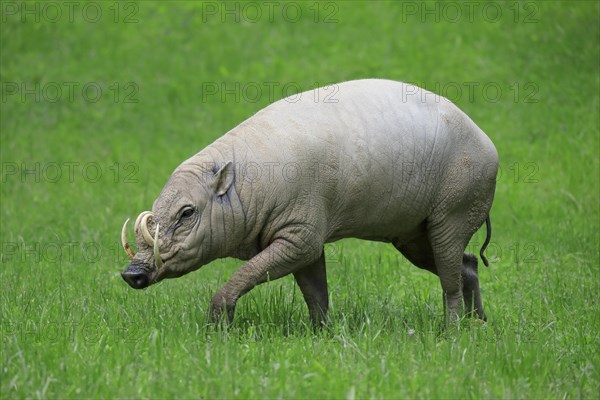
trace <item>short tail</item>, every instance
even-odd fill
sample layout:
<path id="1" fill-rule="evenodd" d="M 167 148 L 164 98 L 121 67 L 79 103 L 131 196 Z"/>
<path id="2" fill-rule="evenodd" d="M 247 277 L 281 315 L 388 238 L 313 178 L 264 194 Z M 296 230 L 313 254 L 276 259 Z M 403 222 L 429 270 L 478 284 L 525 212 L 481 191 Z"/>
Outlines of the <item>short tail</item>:
<path id="1" fill-rule="evenodd" d="M 489 215 L 488 215 L 485 221 L 486 223 L 486 238 L 480 250 L 480 256 L 485 266 L 487 267 L 489 266 L 489 262 L 487 258 L 485 257 L 484 252 L 490 242 L 492 230 L 491 223 Z"/>

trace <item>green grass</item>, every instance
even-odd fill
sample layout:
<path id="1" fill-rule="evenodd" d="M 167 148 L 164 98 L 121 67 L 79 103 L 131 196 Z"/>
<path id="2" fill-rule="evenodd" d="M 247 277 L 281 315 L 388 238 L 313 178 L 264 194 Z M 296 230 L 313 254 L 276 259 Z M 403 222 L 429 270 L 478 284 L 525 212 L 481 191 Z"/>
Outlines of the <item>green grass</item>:
<path id="1" fill-rule="evenodd" d="M 39 4 L 39 23 L 32 14 L 13 14 L 15 2 L 1 2 L 0 120 L 2 172 L 0 281 L 1 349 L 0 394 L 2 398 L 190 398 L 596 398 L 600 397 L 599 132 L 599 7 L 597 2 L 552 2 L 498 3 L 503 16 L 496 20 L 493 8 L 476 7 L 471 21 L 468 6 L 459 4 L 463 16 L 454 23 L 455 12 L 442 4 L 362 2 L 321 3 L 316 23 L 313 2 L 299 3 L 304 17 L 296 22 L 282 16 L 283 2 L 254 24 L 255 14 L 241 3 L 180 3 L 119 3 L 117 21 L 113 2 L 95 3 L 104 12 L 97 23 L 88 22 L 93 10 L 82 16 L 83 3 L 77 6 L 71 23 L 64 3 L 61 18 L 53 23 L 54 11 Z M 117 239 L 124 219 L 149 208 L 173 169 L 182 161 L 270 102 L 283 96 L 281 88 L 290 82 L 304 90 L 323 84 L 364 77 L 382 77 L 416 83 L 450 96 L 492 138 L 500 154 L 501 169 L 492 216 L 494 228 L 489 268 L 480 268 L 483 300 L 490 322 L 463 321 L 456 330 L 443 331 L 441 292 L 437 278 L 410 265 L 389 246 L 353 239 L 327 245 L 331 311 L 328 329 L 314 334 L 301 295 L 290 277 L 257 288 L 240 300 L 234 325 L 224 330 L 208 329 L 206 316 L 211 297 L 241 262 L 221 259 L 190 275 L 140 291 L 131 290 L 118 275 L 128 264 Z M 204 89 L 212 83 L 239 90 L 257 85 L 264 89 L 260 95 L 208 95 Z M 81 94 L 82 86 L 91 82 L 104 90 L 97 102 L 86 101 L 95 93 Z M 480 231 L 469 246 L 472 252 L 484 241 Z M 237 6 L 243 15 L 223 15 L 224 8 Z M 12 94 L 16 85 L 41 94 Z M 39 163 L 40 176 L 20 174 Z M 51 101 L 57 84 L 65 90 L 56 103 Z M 71 100 L 66 89 L 68 82 L 79 83 Z M 272 100 L 266 90 L 268 82 L 278 83 Z M 422 16 L 425 6 L 440 12 Z M 123 23 L 131 11 L 137 22 Z M 336 22 L 324 22 L 331 11 Z M 467 85 L 477 85 L 470 97 Z"/>

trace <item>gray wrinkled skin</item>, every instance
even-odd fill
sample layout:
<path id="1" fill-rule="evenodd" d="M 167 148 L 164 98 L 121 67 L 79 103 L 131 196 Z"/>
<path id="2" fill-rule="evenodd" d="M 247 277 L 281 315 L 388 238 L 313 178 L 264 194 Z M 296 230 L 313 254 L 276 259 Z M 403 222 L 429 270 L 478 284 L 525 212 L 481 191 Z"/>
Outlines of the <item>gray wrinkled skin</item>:
<path id="1" fill-rule="evenodd" d="M 156 268 L 151 248 L 136 231 L 137 253 L 123 276 L 132 287 L 142 288 L 166 278 L 182 276 L 218 258 L 233 257 L 247 260 L 212 299 L 212 317 L 217 318 L 225 311 L 231 321 L 237 300 L 258 284 L 293 274 L 306 300 L 312 321 L 316 326 L 323 322 L 328 306 L 324 243 L 350 237 L 391 243 L 412 263 L 439 276 L 443 291 L 446 317 L 454 318 L 460 313 L 463 298 L 469 310 L 479 317 L 485 319 L 480 297 L 476 257 L 463 253 L 469 240 L 487 218 L 493 201 L 499 159 L 494 145 L 472 120 L 448 100 L 414 86 L 387 80 L 368 79 L 335 84 L 328 93 L 321 89 L 279 101 L 265 108 L 180 165 L 174 172 L 153 205 L 148 227 L 153 236 L 159 222 L 159 247 L 163 268 Z"/>

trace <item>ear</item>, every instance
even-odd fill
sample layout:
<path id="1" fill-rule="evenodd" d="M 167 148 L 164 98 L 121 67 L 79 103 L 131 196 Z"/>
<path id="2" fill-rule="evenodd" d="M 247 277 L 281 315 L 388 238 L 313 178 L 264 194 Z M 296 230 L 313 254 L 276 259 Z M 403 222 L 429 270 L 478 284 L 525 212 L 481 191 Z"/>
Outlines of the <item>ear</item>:
<path id="1" fill-rule="evenodd" d="M 228 190 L 232 184 L 234 180 L 234 168 L 232 162 L 228 161 L 225 165 L 214 174 L 211 186 L 214 192 L 219 196 L 224 195 Z"/>

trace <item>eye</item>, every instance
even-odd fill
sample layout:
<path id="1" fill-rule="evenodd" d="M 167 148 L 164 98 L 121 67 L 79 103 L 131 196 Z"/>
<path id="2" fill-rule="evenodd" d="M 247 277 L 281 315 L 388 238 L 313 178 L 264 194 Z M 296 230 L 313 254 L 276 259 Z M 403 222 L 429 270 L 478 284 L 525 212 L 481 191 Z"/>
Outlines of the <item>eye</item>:
<path id="1" fill-rule="evenodd" d="M 188 218 L 192 216 L 194 212 L 194 209 L 190 207 L 189 207 L 185 209 L 184 210 L 181 214 L 180 219 Z"/>

